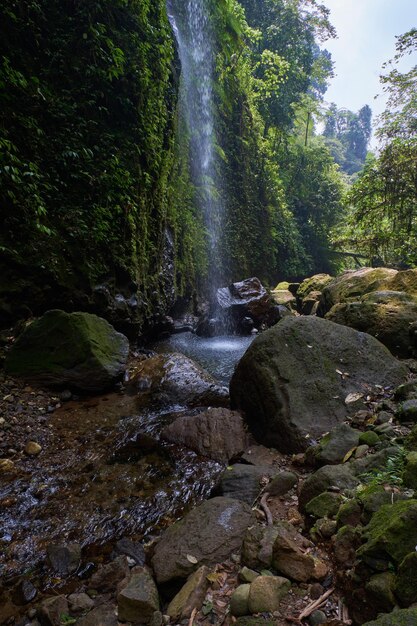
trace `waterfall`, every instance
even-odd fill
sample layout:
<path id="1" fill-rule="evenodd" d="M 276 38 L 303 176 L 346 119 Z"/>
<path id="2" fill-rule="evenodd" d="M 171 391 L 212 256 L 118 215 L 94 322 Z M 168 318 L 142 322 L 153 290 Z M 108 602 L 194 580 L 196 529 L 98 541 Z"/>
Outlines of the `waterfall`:
<path id="1" fill-rule="evenodd" d="M 199 207 L 202 213 L 207 234 L 209 268 L 208 269 L 208 291 L 212 296 L 216 287 L 220 286 L 224 280 L 222 273 L 222 256 L 220 248 L 220 236 L 222 229 L 222 204 L 216 165 L 214 96 L 213 85 L 215 70 L 215 57 L 214 34 L 211 26 L 208 6 L 209 0 L 167 0 L 168 16 L 177 42 L 181 68 L 179 112 L 185 122 L 187 131 L 191 177 L 197 191 Z"/>

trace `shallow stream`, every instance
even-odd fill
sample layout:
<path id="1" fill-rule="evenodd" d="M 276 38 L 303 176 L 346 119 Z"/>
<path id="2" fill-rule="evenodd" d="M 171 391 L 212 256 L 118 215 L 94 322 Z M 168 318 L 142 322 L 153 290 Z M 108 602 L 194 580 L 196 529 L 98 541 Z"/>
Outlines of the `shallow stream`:
<path id="1" fill-rule="evenodd" d="M 222 468 L 219 463 L 199 457 L 191 451 L 159 440 L 160 429 L 179 415 L 191 412 L 186 407 L 178 405 L 154 406 L 139 396 L 120 391 L 95 397 L 72 400 L 54 412 L 48 419 L 48 428 L 40 441 L 43 449 L 39 457 L 22 457 L 17 464 L 17 474 L 0 483 L 0 500 L 2 512 L 0 574 L 7 577 L 16 575 L 35 567 L 44 560 L 47 544 L 55 542 L 76 542 L 84 546 L 84 554 L 93 559 L 116 540 L 124 536 L 146 540 L 176 519 L 188 508 L 208 497 Z M 159 344 L 154 348 L 160 352 L 183 352 L 205 367 L 222 383 L 227 385 L 235 365 L 250 343 L 251 338 L 227 337 L 203 339 L 185 332 Z M 44 586 L 59 585 L 45 573 Z"/>

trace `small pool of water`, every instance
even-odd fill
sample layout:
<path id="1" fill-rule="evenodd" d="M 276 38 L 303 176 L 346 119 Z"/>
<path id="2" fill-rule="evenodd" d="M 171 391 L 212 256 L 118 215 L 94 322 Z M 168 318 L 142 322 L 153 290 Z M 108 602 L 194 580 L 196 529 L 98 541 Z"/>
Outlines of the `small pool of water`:
<path id="1" fill-rule="evenodd" d="M 252 342 L 255 336 L 222 336 L 210 338 L 199 337 L 191 332 L 187 332 L 172 336 L 168 339 L 160 342 L 153 348 L 158 352 L 180 352 L 193 359 L 214 376 L 223 385 L 228 386 L 235 367 L 238 362 Z"/>

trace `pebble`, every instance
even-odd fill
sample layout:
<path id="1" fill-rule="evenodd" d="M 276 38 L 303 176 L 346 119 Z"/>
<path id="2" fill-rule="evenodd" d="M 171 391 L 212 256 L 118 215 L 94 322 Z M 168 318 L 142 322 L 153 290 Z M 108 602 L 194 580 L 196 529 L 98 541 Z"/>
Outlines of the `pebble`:
<path id="1" fill-rule="evenodd" d="M 27 455 L 32 456 L 37 456 L 42 450 L 42 449 L 41 445 L 36 442 L 33 441 L 29 441 L 26 445 L 24 450 Z"/>
<path id="2" fill-rule="evenodd" d="M 0 459 L 0 472 L 9 472 L 14 470 L 15 469 L 15 465 L 11 459 Z"/>

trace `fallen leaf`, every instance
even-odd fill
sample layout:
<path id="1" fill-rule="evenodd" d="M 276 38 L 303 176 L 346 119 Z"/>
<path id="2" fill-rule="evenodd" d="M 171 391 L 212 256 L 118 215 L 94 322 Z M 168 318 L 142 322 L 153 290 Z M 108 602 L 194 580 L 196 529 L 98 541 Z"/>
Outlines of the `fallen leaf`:
<path id="1" fill-rule="evenodd" d="M 344 457 L 342 462 L 344 463 L 348 461 L 357 448 L 357 446 L 355 446 L 346 453 Z"/>
<path id="2" fill-rule="evenodd" d="M 189 562 L 193 564 L 197 564 L 198 562 L 197 558 L 191 555 L 187 554 L 186 557 Z"/>
<path id="3" fill-rule="evenodd" d="M 349 404 L 357 401 L 364 397 L 365 396 L 361 393 L 355 392 L 357 393 L 350 393 L 346 396 L 345 400 L 345 404 Z"/>

